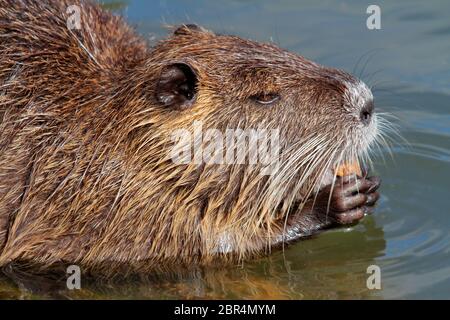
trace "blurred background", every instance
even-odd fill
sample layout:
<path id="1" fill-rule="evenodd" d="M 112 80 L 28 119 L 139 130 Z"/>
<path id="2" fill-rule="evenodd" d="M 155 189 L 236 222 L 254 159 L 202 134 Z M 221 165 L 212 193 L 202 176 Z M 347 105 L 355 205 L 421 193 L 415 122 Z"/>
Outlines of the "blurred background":
<path id="1" fill-rule="evenodd" d="M 151 281 L 128 282 L 113 286 L 92 286 L 77 292 L 61 293 L 67 297 L 116 298 L 284 298 L 294 299 L 310 298 L 397 298 L 450 299 L 450 31 L 450 1 L 376 1 L 381 10 L 381 30 L 369 30 L 366 25 L 368 7 L 372 2 L 356 0 L 334 1 L 278 1 L 264 0 L 194 1 L 182 0 L 131 1 L 103 1 L 104 7 L 124 16 L 151 45 L 168 34 L 165 24 L 197 23 L 216 32 L 233 34 L 259 41 L 272 42 L 322 64 L 344 69 L 361 78 L 373 89 L 377 111 L 390 113 L 402 136 L 408 143 L 393 135 L 392 156 L 386 149 L 379 152 L 375 160 L 375 170 L 383 179 L 381 190 L 382 196 L 374 215 L 367 217 L 358 226 L 327 231 L 309 240 L 299 242 L 268 257 L 221 269 L 202 269 L 187 275 Z M 381 290 L 369 290 L 366 285 L 368 265 L 378 265 L 381 270 Z M 36 297 L 36 295 L 5 284 L 0 294 L 7 297 Z"/>

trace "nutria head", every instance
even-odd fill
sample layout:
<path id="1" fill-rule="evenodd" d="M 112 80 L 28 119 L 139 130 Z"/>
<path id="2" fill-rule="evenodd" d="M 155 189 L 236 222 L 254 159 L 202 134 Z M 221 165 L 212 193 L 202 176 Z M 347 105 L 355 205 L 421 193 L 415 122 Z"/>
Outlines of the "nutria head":
<path id="1" fill-rule="evenodd" d="M 0 141 L 6 151 L 0 161 L 3 176 L 8 177 L 0 186 L 5 200 L 0 205 L 0 223 L 3 212 L 8 228 L 0 263 L 18 259 L 36 260 L 46 265 L 56 261 L 78 262 L 90 267 L 106 262 L 116 263 L 141 261 L 144 269 L 164 262 L 188 263 L 208 261 L 218 256 L 241 258 L 268 251 L 274 245 L 311 232 L 321 227 L 318 221 L 304 213 L 305 204 L 334 180 L 334 169 L 341 163 L 364 158 L 378 133 L 372 93 L 364 83 L 343 71 L 322 66 L 270 44 L 260 43 L 226 35 L 217 35 L 200 27 L 189 25 L 181 26 L 167 39 L 161 41 L 151 50 L 146 49 L 121 21 L 106 14 L 96 14 L 108 23 L 108 30 L 95 21 L 78 31 L 67 32 L 64 19 L 56 19 L 53 39 L 43 38 L 44 44 L 36 44 L 34 33 L 39 33 L 47 17 L 30 21 L 27 28 L 12 34 L 3 50 L 0 66 L 6 71 L 0 74 L 6 90 L 2 95 L 12 106 L 3 105 L 3 136 L 11 140 Z M 257 140 L 257 158 L 239 147 L 251 144 L 254 132 L 270 139 Z M 226 149 L 227 129 L 237 141 L 234 152 Z M 27 54 L 34 45 L 47 48 L 44 56 Z M 114 34 L 108 41 L 89 42 L 93 33 L 99 38 Z M 18 56 L 28 64 L 25 69 L 11 62 Z M 85 12 L 101 10 L 93 5 L 83 5 Z M 290 232 L 299 227 L 302 231 L 291 237 Z M 269 149 L 269 161 L 260 155 Z M 36 8 L 36 15 L 51 14 Z M 10 189 L 19 179 L 23 186 Z M 21 90 L 12 84 L 21 82 Z M 41 93 L 35 87 L 47 89 Z"/>
<path id="2" fill-rule="evenodd" d="M 377 135 L 377 116 L 374 112 L 373 96 L 369 88 L 361 81 L 343 71 L 322 66 L 270 44 L 245 40 L 235 36 L 217 35 L 200 27 L 189 25 L 179 27 L 171 37 L 159 43 L 141 71 L 146 84 L 146 102 L 139 106 L 139 115 L 133 117 L 139 128 L 134 137 L 138 152 L 134 152 L 140 173 L 131 184 L 138 185 L 143 194 L 151 193 L 151 197 L 145 196 L 136 197 L 135 201 L 145 206 L 140 215 L 146 214 L 152 222 L 148 232 L 157 232 L 158 245 L 164 246 L 169 242 L 180 246 L 170 251 L 178 256 L 180 251 L 198 249 L 196 253 L 204 258 L 218 253 L 233 252 L 243 255 L 269 247 L 286 230 L 285 219 L 319 189 L 333 181 L 333 169 L 341 163 L 366 156 L 369 147 Z M 243 136 L 252 130 L 266 130 L 277 133 L 278 150 L 274 159 L 278 166 L 271 167 L 257 161 L 252 163 L 248 153 L 243 162 L 227 161 L 226 143 L 219 144 L 219 151 L 210 145 L 217 143 L 216 136 L 202 139 L 194 132 L 197 128 L 204 134 L 209 130 L 217 130 L 224 138 L 228 129 L 242 129 L 235 136 Z M 177 162 L 172 156 L 174 148 L 180 151 L 185 146 L 188 150 L 185 160 Z M 174 138 L 174 132 L 181 129 L 178 139 Z M 249 143 L 248 135 L 239 143 Z M 209 161 L 205 159 L 205 150 L 209 152 Z"/>

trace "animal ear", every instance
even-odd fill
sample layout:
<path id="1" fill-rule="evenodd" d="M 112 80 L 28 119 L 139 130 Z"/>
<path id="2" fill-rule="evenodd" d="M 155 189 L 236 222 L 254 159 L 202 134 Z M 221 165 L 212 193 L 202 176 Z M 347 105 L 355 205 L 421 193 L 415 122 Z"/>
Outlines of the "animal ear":
<path id="1" fill-rule="evenodd" d="M 191 67 L 185 63 L 174 63 L 163 67 L 156 86 L 156 98 L 158 102 L 167 107 L 171 107 L 182 110 L 189 108 L 195 100 L 197 92 L 197 76 Z"/>
<path id="2" fill-rule="evenodd" d="M 189 34 L 193 32 L 202 32 L 206 31 L 206 30 L 199 26 L 195 24 L 183 24 L 175 29 L 173 33 L 175 35 L 184 35 Z"/>

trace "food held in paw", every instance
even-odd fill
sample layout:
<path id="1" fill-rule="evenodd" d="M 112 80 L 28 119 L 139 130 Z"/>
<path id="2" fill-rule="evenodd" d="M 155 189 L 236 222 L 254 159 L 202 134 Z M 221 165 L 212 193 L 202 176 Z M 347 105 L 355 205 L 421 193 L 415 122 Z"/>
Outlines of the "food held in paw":
<path id="1" fill-rule="evenodd" d="M 344 163 L 338 166 L 335 170 L 335 175 L 341 177 L 353 174 L 355 174 L 358 176 L 362 176 L 362 173 L 361 168 L 358 162 L 359 161 L 355 161 Z"/>

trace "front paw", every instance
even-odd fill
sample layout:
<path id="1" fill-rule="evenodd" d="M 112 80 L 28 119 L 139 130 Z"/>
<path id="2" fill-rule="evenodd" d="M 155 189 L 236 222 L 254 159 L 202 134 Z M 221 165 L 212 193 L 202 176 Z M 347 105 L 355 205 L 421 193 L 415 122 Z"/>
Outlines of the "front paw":
<path id="1" fill-rule="evenodd" d="M 334 185 L 328 187 L 328 195 L 326 212 L 328 219 L 337 224 L 342 225 L 351 224 L 356 222 L 363 218 L 365 214 L 372 213 L 374 205 L 379 198 L 379 193 L 376 191 L 379 187 L 381 181 L 379 177 L 359 177 L 352 175 L 353 176 L 338 177 Z"/>

